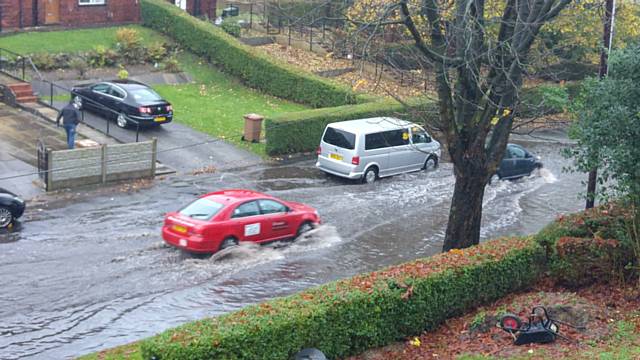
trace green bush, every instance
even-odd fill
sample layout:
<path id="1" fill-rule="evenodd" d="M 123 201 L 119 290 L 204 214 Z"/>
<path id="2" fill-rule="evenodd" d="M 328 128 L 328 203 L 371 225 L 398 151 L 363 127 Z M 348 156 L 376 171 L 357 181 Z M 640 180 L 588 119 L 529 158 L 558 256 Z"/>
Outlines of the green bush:
<path id="1" fill-rule="evenodd" d="M 97 45 L 93 51 L 88 52 L 86 56 L 88 64 L 92 67 L 97 68 L 108 67 L 116 65 L 118 61 L 118 54 L 112 49 L 107 48 L 101 45 Z"/>
<path id="2" fill-rule="evenodd" d="M 395 101 L 389 100 L 354 105 L 350 105 L 282 114 L 265 120 L 265 136 L 267 140 L 266 151 L 269 155 L 276 155 L 314 151 L 318 146 L 325 127 L 328 123 L 381 116 L 393 116 L 423 124 L 425 120 L 435 115 L 437 111 L 433 102 L 426 99 L 416 98 L 408 102 L 408 109 Z"/>
<path id="3" fill-rule="evenodd" d="M 457 250 L 328 284 L 290 296 L 247 307 L 234 313 L 194 322 L 172 329 L 140 343 L 142 359 L 288 359 L 304 347 L 316 347 L 332 358 L 349 356 L 436 328 L 448 318 L 462 314 L 480 305 L 492 302 L 508 294 L 528 287 L 540 276 L 544 262 L 544 250 L 530 238 L 501 238 L 464 250 Z"/>
<path id="4" fill-rule="evenodd" d="M 277 61 L 244 44 L 213 25 L 193 17 L 169 3 L 161 0 L 141 0 L 141 10 L 144 24 L 173 38 L 187 49 L 206 58 L 210 61 L 216 63 L 229 73 L 238 77 L 250 86 L 272 95 L 317 107 L 335 106 L 356 103 L 357 99 L 355 94 L 348 88 Z"/>
<path id="5" fill-rule="evenodd" d="M 241 34 L 241 26 L 236 22 L 232 20 L 227 20 L 229 21 L 224 21 L 221 25 L 222 30 L 223 30 L 228 34 L 236 38 L 240 38 Z"/>
<path id="6" fill-rule="evenodd" d="M 517 109 L 517 116 L 527 118 L 560 113 L 565 111 L 569 104 L 570 99 L 569 94 L 570 89 L 575 94 L 577 85 L 545 84 L 534 87 L 523 89 L 520 98 L 520 103 Z"/>

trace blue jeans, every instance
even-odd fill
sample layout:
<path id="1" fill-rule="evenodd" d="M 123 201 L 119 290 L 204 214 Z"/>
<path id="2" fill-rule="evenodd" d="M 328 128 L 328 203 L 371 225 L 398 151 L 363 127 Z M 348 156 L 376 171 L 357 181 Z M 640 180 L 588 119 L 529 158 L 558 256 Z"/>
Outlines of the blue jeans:
<path id="1" fill-rule="evenodd" d="M 67 135 L 67 139 L 68 149 L 74 149 L 75 142 L 76 128 L 77 124 L 64 124 L 63 126 L 65 130 Z"/>

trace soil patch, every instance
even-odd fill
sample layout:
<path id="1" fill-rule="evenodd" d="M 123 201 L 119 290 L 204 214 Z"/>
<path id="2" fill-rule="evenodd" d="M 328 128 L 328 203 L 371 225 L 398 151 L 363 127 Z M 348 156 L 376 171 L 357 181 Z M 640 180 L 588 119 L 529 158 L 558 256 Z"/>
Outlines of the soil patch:
<path id="1" fill-rule="evenodd" d="M 479 308 L 476 312 L 449 320 L 435 331 L 424 333 L 417 337 L 413 337 L 402 343 L 397 343 L 381 348 L 372 350 L 348 359 L 355 360 L 411 359 L 454 359 L 463 354 L 472 354 L 505 358 L 517 357 L 564 358 L 571 357 L 588 348 L 605 344 L 615 330 L 615 322 L 622 320 L 628 321 L 636 325 L 636 331 L 640 331 L 640 290 L 634 287 L 622 288 L 609 285 L 597 285 L 574 292 L 551 285 L 551 281 L 543 281 L 527 292 L 508 296 L 486 307 Z M 579 330 L 560 324 L 560 333 L 573 341 L 569 341 L 558 338 L 554 343 L 515 346 L 511 336 L 496 326 L 499 317 L 506 312 L 513 313 L 524 319 L 528 316 L 534 306 L 543 305 L 549 310 L 551 317 L 577 326 L 586 326 L 585 330 Z M 635 338 L 636 342 L 640 345 L 640 340 Z"/>

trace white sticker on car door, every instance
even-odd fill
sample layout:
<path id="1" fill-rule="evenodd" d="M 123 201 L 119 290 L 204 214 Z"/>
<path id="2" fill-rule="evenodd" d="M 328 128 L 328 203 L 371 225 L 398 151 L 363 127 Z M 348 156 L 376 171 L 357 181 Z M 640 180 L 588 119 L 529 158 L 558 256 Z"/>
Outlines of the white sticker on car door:
<path id="1" fill-rule="evenodd" d="M 253 224 L 249 224 L 245 225 L 244 230 L 244 235 L 247 236 L 251 236 L 260 234 L 260 223 L 255 223 Z"/>

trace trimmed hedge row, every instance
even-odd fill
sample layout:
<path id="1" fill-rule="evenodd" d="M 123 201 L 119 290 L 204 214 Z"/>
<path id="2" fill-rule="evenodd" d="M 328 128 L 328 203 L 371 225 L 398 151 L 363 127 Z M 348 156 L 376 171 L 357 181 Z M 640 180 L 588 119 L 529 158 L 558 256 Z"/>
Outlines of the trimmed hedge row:
<path id="1" fill-rule="evenodd" d="M 477 306 L 494 301 L 507 294 L 525 288 L 538 278 L 545 263 L 544 249 L 531 238 L 501 238 L 464 250 L 457 250 L 314 288 L 295 295 L 270 301 L 222 316 L 198 321 L 172 329 L 140 343 L 141 356 L 146 359 L 290 359 L 296 352 L 305 347 L 315 347 L 321 350 L 331 359 L 360 353 L 370 348 L 377 347 L 435 328 L 446 319 L 463 313 Z"/>
<path id="2" fill-rule="evenodd" d="M 231 74 L 239 77 L 248 85 L 269 94 L 315 107 L 324 107 L 337 106 L 356 103 L 358 99 L 354 93 L 346 87 L 294 68 L 286 64 L 277 62 L 265 55 L 241 43 L 236 39 L 209 23 L 191 16 L 170 3 L 162 0 L 141 0 L 141 11 L 144 25 L 161 32 L 174 39 L 181 45 L 193 52 L 206 58 L 210 61 L 218 64 Z"/>
<path id="3" fill-rule="evenodd" d="M 314 151 L 318 146 L 321 136 L 328 123 L 382 116 L 396 116 L 406 120 L 421 123 L 433 116 L 437 116 L 437 109 L 435 104 L 430 100 L 418 98 L 413 98 L 407 102 L 408 108 L 393 100 L 387 100 L 361 104 L 311 110 L 281 114 L 265 119 L 266 151 L 270 156 Z"/>

